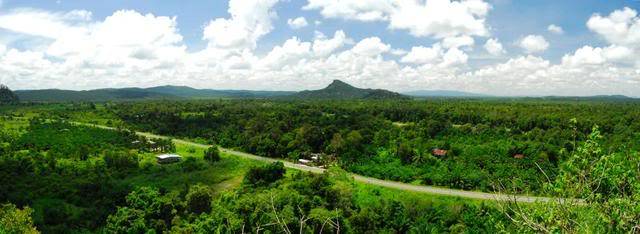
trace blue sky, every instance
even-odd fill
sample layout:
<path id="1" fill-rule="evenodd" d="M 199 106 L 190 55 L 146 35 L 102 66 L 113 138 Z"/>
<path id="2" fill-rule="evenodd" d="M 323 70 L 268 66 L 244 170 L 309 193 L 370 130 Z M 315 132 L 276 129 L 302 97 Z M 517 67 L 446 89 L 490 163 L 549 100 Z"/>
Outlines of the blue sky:
<path id="1" fill-rule="evenodd" d="M 361 86 L 406 91 L 420 89 L 448 89 L 509 95 L 567 95 L 620 94 L 633 95 L 640 92 L 640 63 L 637 55 L 640 39 L 624 39 L 638 37 L 640 0 L 605 1 L 599 0 L 562 1 L 552 0 L 365 0 L 328 0 L 324 1 L 302 0 L 162 1 L 134 0 L 92 1 L 80 0 L 3 0 L 0 5 L 0 63 L 0 82 L 19 89 L 58 88 L 82 89 L 129 86 L 151 86 L 169 84 L 189 85 L 204 88 L 226 88 L 280 90 L 298 90 L 321 87 L 333 79 L 341 79 Z M 142 52 L 154 55 L 155 60 L 147 60 L 111 57 L 101 48 L 108 48 L 125 56 Z M 154 30 L 158 37 L 175 38 L 159 44 L 143 36 L 149 25 L 164 25 Z M 110 17 L 123 28 L 132 27 L 130 31 L 101 31 Z M 424 10 L 416 13 L 422 18 L 414 20 L 401 18 L 410 8 L 400 8 L 403 4 Z M 336 45 L 321 56 L 313 47 L 333 38 Z M 303 16 L 308 25 L 293 29 L 287 21 Z M 447 46 L 445 40 L 463 38 L 472 40 L 471 44 Z M 616 23 L 624 29 L 612 36 L 607 33 L 607 23 Z M 77 37 L 46 31 L 47 27 L 78 32 Z M 125 37 L 123 44 L 91 43 L 86 40 L 99 41 Z M 486 44 L 489 39 L 495 40 L 502 48 L 489 51 Z M 359 14 L 380 13 L 377 19 L 361 19 Z M 240 6 L 234 19 L 229 3 L 234 1 Z M 89 18 L 74 18 L 78 12 L 91 13 Z M 615 12 L 628 16 L 622 22 L 616 21 Z M 562 32 L 552 32 L 547 28 L 551 25 L 559 26 Z M 67 46 L 76 43 L 85 46 L 75 51 Z M 207 26 L 217 30 L 205 37 Z M 140 24 L 127 25 L 127 20 L 140 20 Z M 337 31 L 345 33 L 345 38 L 334 38 Z M 451 10 L 450 14 L 441 15 L 429 13 Z M 245 41 L 231 33 L 245 33 Z M 20 61 L 28 63 L 31 58 L 33 64 L 17 65 Z M 27 22 L 40 16 L 42 21 Z M 48 74 L 41 74 L 42 69 L 50 69 Z M 211 22 L 219 20 L 218 29 Z"/>

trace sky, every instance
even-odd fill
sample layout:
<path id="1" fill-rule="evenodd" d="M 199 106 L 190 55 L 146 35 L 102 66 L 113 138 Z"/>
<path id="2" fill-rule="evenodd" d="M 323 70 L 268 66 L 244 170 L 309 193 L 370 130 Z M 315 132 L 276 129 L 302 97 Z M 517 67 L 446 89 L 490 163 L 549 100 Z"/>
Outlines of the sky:
<path id="1" fill-rule="evenodd" d="M 319 89 L 338 79 L 359 87 L 387 89 L 400 92 L 419 90 L 455 90 L 505 96 L 538 96 L 555 95 L 570 96 L 615 95 L 640 96 L 640 0 L 296 0 L 199 0 L 181 1 L 121 0 L 99 1 L 73 0 L 0 0 L 0 82 L 14 89 L 46 89 L 51 88 L 81 90 L 98 88 L 145 87 L 164 85 L 185 85 L 197 88 L 265 90 L 292 90 Z"/>

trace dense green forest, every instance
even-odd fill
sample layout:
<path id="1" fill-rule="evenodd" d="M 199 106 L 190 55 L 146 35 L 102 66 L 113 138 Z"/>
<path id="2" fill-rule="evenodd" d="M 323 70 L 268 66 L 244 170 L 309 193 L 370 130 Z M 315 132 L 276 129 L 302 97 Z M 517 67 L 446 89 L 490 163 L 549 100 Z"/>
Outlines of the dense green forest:
<path id="1" fill-rule="evenodd" d="M 63 233 L 86 232 L 122 233 L 236 233 L 240 232 L 301 233 L 428 233 L 566 232 L 573 233 L 636 232 L 640 226 L 640 145 L 640 103 L 629 101 L 597 101 L 473 99 L 432 99 L 428 100 L 362 101 L 212 100 L 190 101 L 156 101 L 121 103 L 32 104 L 0 107 L 0 233 Z M 463 189 L 528 194 L 559 198 L 537 203 L 481 201 L 408 192 L 361 184 L 353 180 L 348 172 L 403 182 Z M 139 130 L 226 147 L 270 157 L 294 160 L 320 154 L 329 169 L 324 174 L 312 174 L 284 168 L 282 163 L 268 163 L 236 157 L 214 147 L 204 148 L 163 139 L 138 136 L 131 130 Z M 173 164 L 157 164 L 155 154 L 174 152 L 184 156 L 184 160 Z M 111 129 L 82 125 L 77 122 L 115 126 Z"/>
<path id="2" fill-rule="evenodd" d="M 33 119 L 22 132 L 2 130 L 2 156 L 0 160 L 0 199 L 4 204 L 1 230 L 11 233 L 20 233 L 35 229 L 46 233 L 91 232 L 103 231 L 109 233 L 140 233 L 172 231 L 177 233 L 204 232 L 282 232 L 286 230 L 308 232 L 316 231 L 358 233 L 375 230 L 384 231 L 432 230 L 438 232 L 453 230 L 493 230 L 508 223 L 497 208 L 480 203 L 459 204 L 451 199 L 436 200 L 409 194 L 398 196 L 394 192 L 355 184 L 344 172 L 337 168 L 328 173 L 317 175 L 298 172 L 287 173 L 281 164 L 256 164 L 225 156 L 221 159 L 207 160 L 207 156 L 212 154 L 211 149 L 194 149 L 182 146 L 166 147 L 166 152 L 177 151 L 192 156 L 177 164 L 157 165 L 146 148 L 131 142 L 148 140 L 123 130 L 119 131 L 74 125 L 64 122 Z M 227 191 L 216 183 L 228 181 L 219 178 L 232 171 L 241 171 L 244 179 L 237 182 L 239 187 Z M 489 215 L 483 220 L 474 219 L 478 215 Z"/>
<path id="3" fill-rule="evenodd" d="M 196 139 L 269 157 L 295 159 L 307 157 L 311 153 L 321 153 L 349 171 L 385 179 L 455 188 L 494 191 L 497 185 L 507 183 L 519 193 L 540 193 L 542 184 L 547 180 L 543 171 L 552 179 L 557 175 L 559 165 L 590 132 L 592 127 L 597 125 L 605 137 L 603 146 L 607 152 L 620 151 L 630 152 L 639 150 L 640 102 L 581 102 L 478 100 L 460 100 L 450 99 L 426 101 L 319 101 L 298 102 L 254 100 L 250 101 L 154 102 L 150 103 L 117 103 L 103 110 L 106 115 L 112 115 L 135 129 L 184 138 Z M 433 149 L 447 150 L 446 156 L 433 155 Z"/>

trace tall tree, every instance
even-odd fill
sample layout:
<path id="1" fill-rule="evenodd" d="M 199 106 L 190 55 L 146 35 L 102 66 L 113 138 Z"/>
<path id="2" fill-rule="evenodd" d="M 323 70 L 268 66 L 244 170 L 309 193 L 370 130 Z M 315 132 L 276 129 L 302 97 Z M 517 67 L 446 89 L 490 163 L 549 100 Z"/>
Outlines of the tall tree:
<path id="1" fill-rule="evenodd" d="M 18 96 L 5 85 L 1 84 L 0 85 L 0 104 L 13 104 L 19 102 L 19 100 Z"/>

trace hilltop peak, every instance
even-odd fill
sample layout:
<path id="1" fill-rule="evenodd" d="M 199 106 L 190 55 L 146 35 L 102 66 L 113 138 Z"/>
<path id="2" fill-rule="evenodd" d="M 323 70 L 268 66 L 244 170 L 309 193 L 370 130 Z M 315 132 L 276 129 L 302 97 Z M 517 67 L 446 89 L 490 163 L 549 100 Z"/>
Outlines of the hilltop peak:
<path id="1" fill-rule="evenodd" d="M 355 88 L 355 87 L 345 82 L 335 79 L 337 80 L 333 80 L 332 83 L 327 86 L 326 89 L 344 88 Z"/>
<path id="2" fill-rule="evenodd" d="M 363 89 L 355 87 L 349 84 L 339 80 L 333 80 L 333 82 L 323 89 L 318 90 L 306 91 L 302 91 L 294 96 L 301 98 L 314 99 L 403 99 L 407 97 L 397 93 L 385 90 L 377 89 Z"/>

